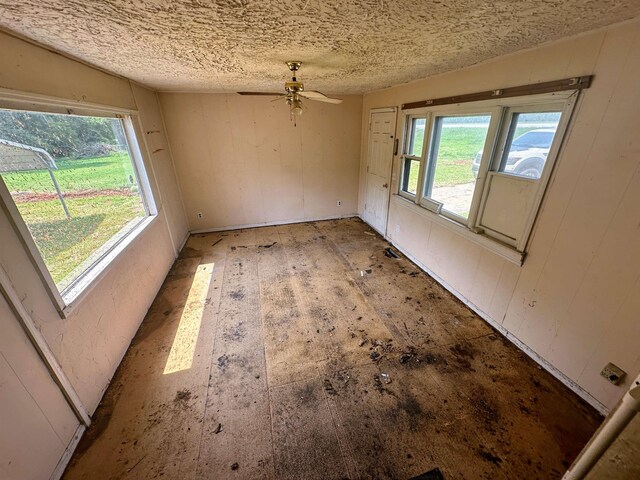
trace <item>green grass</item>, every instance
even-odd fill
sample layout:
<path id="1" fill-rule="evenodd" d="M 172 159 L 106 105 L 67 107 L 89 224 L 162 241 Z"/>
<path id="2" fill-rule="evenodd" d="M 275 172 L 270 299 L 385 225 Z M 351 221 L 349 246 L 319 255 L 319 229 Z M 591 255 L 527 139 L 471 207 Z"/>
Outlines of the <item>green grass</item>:
<path id="1" fill-rule="evenodd" d="M 129 177 L 133 175 L 135 183 L 134 171 L 127 153 L 118 153 L 108 157 L 80 159 L 65 159 L 55 161 L 59 169 L 52 171 L 62 191 L 119 189 L 131 186 Z M 47 170 L 7 173 L 2 176 L 10 192 L 56 192 Z"/>
<path id="2" fill-rule="evenodd" d="M 55 283 L 61 288 L 67 285 L 66 277 L 88 258 L 99 248 L 124 227 L 128 222 L 137 217 L 142 218 L 145 213 L 138 196 L 133 195 L 97 196 L 86 198 L 68 199 L 66 202 L 72 218 L 67 219 L 58 200 L 52 200 L 33 202 L 23 202 L 16 204 L 34 239 Z"/>
<path id="3" fill-rule="evenodd" d="M 443 128 L 439 146 L 435 179 L 435 186 L 445 186 L 473 182 L 474 178 L 471 168 L 475 155 L 483 146 L 486 135 L 486 130 L 481 128 L 461 128 Z M 413 191 L 417 188 L 418 176 L 418 168 L 411 168 L 409 179 L 409 189 Z M 415 143 L 421 146 L 424 140 L 422 131 L 418 131 L 416 136 Z"/>
<path id="4" fill-rule="evenodd" d="M 69 277 L 99 249 L 133 219 L 143 217 L 145 212 L 136 186 L 131 184 L 130 175 L 135 181 L 132 165 L 126 152 L 102 158 L 66 159 L 57 161 L 58 169 L 53 172 L 66 199 L 71 218 L 67 219 L 59 200 L 50 196 L 56 191 L 47 171 L 18 172 L 1 174 L 3 179 L 12 194 L 27 192 L 34 195 L 26 202 L 19 195 L 15 196 L 17 206 L 34 239 L 54 281 L 61 291 L 74 279 Z M 86 196 L 74 197 L 73 192 L 88 191 L 92 192 Z"/>
<path id="5" fill-rule="evenodd" d="M 434 186 L 448 186 L 469 183 L 475 181 L 472 171 L 472 163 L 477 152 L 483 148 L 487 131 L 482 128 L 474 128 L 459 127 L 455 128 L 443 128 L 439 146 Z M 418 184 L 418 174 L 417 161 L 416 166 L 411 168 L 409 176 L 409 191 L 415 192 Z M 424 131 L 417 131 L 415 142 L 421 150 L 424 139 Z M 515 135 L 518 136 L 536 127 L 518 127 Z"/>

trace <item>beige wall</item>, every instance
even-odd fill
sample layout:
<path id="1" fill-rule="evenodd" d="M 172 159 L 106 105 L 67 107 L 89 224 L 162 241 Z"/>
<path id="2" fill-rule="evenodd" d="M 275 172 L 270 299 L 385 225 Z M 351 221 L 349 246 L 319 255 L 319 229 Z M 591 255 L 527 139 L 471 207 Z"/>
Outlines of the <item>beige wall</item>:
<path id="1" fill-rule="evenodd" d="M 388 229 L 392 241 L 419 261 L 485 316 L 545 359 L 548 363 L 607 407 L 613 406 L 626 389 L 626 385 L 615 387 L 599 376 L 600 369 L 610 360 L 625 369 L 633 379 L 640 369 L 640 351 L 637 346 L 640 330 L 640 110 L 640 89 L 637 84 L 640 70 L 640 21 L 636 20 L 596 32 L 499 59 L 482 65 L 369 94 L 364 97 L 363 118 L 367 118 L 370 108 L 393 106 L 412 101 L 589 74 L 596 75 L 592 87 L 585 92 L 579 105 L 535 227 L 528 257 L 522 267 L 514 265 L 433 220 L 431 215 L 392 196 Z M 360 170 L 359 212 L 363 211 L 366 162 L 366 128 L 363 128 L 363 155 Z M 395 157 L 393 191 L 397 191 L 398 157 Z M 404 122 L 399 121 L 398 134 Z"/>
<path id="2" fill-rule="evenodd" d="M 119 255 L 89 293 L 81 299 L 66 319 L 60 317 L 50 299 L 20 240 L 12 228 L 6 211 L 0 208 L 0 261 L 25 307 L 42 333 L 87 410 L 93 413 L 176 255 L 176 249 L 188 233 L 171 157 L 168 149 L 156 94 L 145 89 L 4 34 L 0 34 L 0 88 L 52 96 L 74 101 L 83 101 L 138 110 L 144 132 L 141 147 L 159 211 L 156 220 Z M 0 451 L 0 467 L 9 460 L 13 464 L 35 464 L 41 473 L 30 478 L 46 478 L 41 472 L 51 471 L 55 464 L 50 465 L 52 456 L 37 456 L 31 451 L 29 438 L 34 438 L 34 429 L 40 428 L 24 409 L 19 411 L 1 411 L 0 416 L 14 415 L 13 422 L 25 427 L 11 430 L 11 441 L 23 447 L 11 451 L 17 456 L 5 459 L 6 450 Z M 4 390 L 1 394 L 18 398 L 21 392 Z M 39 409 L 50 409 L 45 400 L 38 397 Z M 68 429 L 61 428 L 66 436 L 58 435 L 62 443 L 68 440 Z M 59 419 L 68 414 L 60 412 L 50 414 Z M 32 354 L 25 348 L 25 361 Z"/>
<path id="3" fill-rule="evenodd" d="M 346 95 L 342 104 L 336 105 L 307 101 L 307 110 L 294 127 L 289 118 L 288 108 L 282 100 L 274 102 L 272 97 L 251 97 L 234 94 L 184 94 L 162 93 L 160 98 L 190 227 L 195 230 L 330 218 L 356 214 L 360 147 L 362 97 Z M 202 220 L 195 216 L 202 211 Z M 336 207 L 339 199 L 343 206 Z"/>

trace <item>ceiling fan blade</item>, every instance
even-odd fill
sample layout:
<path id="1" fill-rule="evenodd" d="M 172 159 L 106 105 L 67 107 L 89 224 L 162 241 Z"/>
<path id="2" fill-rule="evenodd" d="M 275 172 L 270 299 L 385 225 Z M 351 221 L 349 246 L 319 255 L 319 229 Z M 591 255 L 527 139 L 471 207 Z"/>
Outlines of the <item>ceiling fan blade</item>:
<path id="1" fill-rule="evenodd" d="M 284 94 L 280 92 L 276 93 L 272 92 L 236 92 L 240 95 L 255 96 L 279 96 L 284 95 Z"/>
<path id="2" fill-rule="evenodd" d="M 311 100 L 319 101 L 329 103 L 336 104 L 340 104 L 344 100 L 335 98 L 329 97 L 318 91 L 304 91 L 299 93 L 299 95 Z"/>

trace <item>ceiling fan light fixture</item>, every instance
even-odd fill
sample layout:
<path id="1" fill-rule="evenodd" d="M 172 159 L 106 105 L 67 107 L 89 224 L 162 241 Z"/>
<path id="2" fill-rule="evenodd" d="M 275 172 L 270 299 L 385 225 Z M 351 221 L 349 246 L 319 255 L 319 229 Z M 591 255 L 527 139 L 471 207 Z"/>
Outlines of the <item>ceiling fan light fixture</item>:
<path id="1" fill-rule="evenodd" d="M 291 114 L 295 116 L 300 116 L 304 113 L 303 106 L 301 100 L 296 98 L 291 102 L 290 111 L 291 109 Z"/>

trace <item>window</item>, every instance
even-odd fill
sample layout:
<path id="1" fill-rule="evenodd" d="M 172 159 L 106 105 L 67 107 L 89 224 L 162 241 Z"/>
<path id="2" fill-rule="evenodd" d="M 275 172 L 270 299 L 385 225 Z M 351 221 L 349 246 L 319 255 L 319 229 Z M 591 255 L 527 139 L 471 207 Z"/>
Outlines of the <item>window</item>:
<path id="1" fill-rule="evenodd" d="M 510 123 L 504 152 L 498 171 L 510 174 L 539 179 L 541 175 L 561 118 L 561 112 L 513 112 Z"/>
<path id="2" fill-rule="evenodd" d="M 482 115 L 456 116 L 436 116 L 433 122 L 433 130 L 428 165 L 425 177 L 424 188 L 424 198 L 431 201 L 438 208 L 464 219 L 468 218 L 473 196 L 479 166 L 488 132 L 491 119 L 490 113 Z"/>
<path id="3" fill-rule="evenodd" d="M 402 192 L 413 197 L 417 194 L 421 159 L 423 154 L 425 137 L 426 117 L 412 117 L 408 123 L 408 133 L 406 136 L 405 153 L 403 156 L 403 169 L 401 187 Z"/>
<path id="4" fill-rule="evenodd" d="M 145 187 L 141 183 L 142 164 L 135 160 L 129 142 L 134 139 L 130 118 L 86 116 L 0 109 L 0 174 L 7 192 L 15 205 L 60 296 L 64 296 L 93 267 L 150 214 Z"/>
<path id="5" fill-rule="evenodd" d="M 406 127 L 398 193 L 416 204 L 473 232 L 496 241 L 519 252 L 524 252 L 542 196 L 576 97 L 572 92 L 554 93 L 456 104 L 420 107 L 407 111 L 405 122 Z"/>

